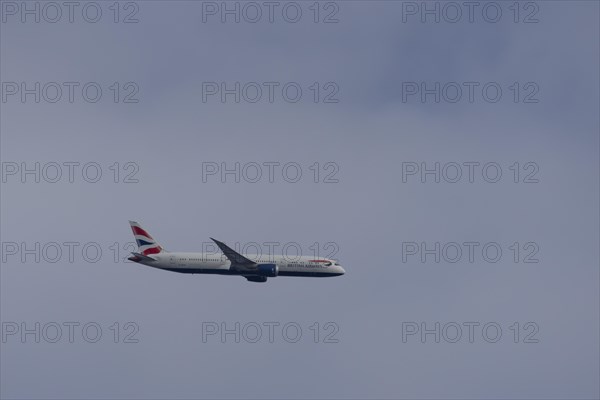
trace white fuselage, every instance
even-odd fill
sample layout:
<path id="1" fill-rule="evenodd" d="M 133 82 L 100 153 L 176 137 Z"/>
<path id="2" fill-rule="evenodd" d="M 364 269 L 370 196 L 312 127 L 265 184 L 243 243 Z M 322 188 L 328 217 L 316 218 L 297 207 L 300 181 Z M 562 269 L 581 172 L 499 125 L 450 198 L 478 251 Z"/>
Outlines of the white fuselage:
<path id="1" fill-rule="evenodd" d="M 239 275 L 241 274 L 231 269 L 231 263 L 223 254 L 207 253 L 167 252 L 149 255 L 149 257 L 157 261 L 143 260 L 136 261 L 142 264 L 161 269 L 184 273 Z M 278 276 L 305 276 L 316 277 L 337 276 L 345 274 L 344 269 L 334 260 L 318 257 L 305 256 L 295 257 L 256 255 L 244 255 L 258 264 L 276 264 L 278 271 Z"/>

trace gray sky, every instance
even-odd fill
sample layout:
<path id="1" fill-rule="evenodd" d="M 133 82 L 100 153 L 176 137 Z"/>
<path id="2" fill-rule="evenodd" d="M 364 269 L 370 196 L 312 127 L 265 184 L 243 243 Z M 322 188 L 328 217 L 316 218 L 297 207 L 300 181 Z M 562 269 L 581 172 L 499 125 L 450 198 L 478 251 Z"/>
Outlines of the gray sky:
<path id="1" fill-rule="evenodd" d="M 262 6 L 262 20 L 252 24 L 253 10 L 240 3 L 241 22 L 203 14 L 222 3 L 144 1 L 120 4 L 117 24 L 111 2 L 98 2 L 87 8 L 89 20 L 97 7 L 103 11 L 97 24 L 82 18 L 83 1 L 68 21 L 68 8 L 61 6 L 62 17 L 53 24 L 55 11 L 39 2 L 40 23 L 30 14 L 21 22 L 21 2 L 2 2 L 0 73 L 2 84 L 0 155 L 4 171 L 1 194 L 2 266 L 0 271 L 2 342 L 0 395 L 4 398 L 599 398 L 599 3 L 574 0 L 521 3 L 517 15 L 511 1 L 475 8 L 471 23 L 467 7 L 456 24 L 446 3 L 429 2 L 427 8 L 440 7 L 440 23 L 409 12 L 423 3 L 374 1 L 319 3 L 318 24 L 314 22 L 314 2 L 280 3 L 269 23 L 268 8 Z M 127 220 L 138 220 L 167 250 L 200 251 L 212 236 L 231 244 L 278 242 L 279 255 L 284 244 L 297 243 L 307 255 L 317 242 L 321 256 L 329 254 L 325 246 L 332 241 L 347 275 L 331 279 L 273 278 L 267 284 L 252 284 L 239 277 L 182 275 L 113 260 L 115 242 L 125 258 L 127 242 L 133 241 Z M 207 162 L 252 172 L 250 163 L 278 162 L 272 184 L 266 166 L 257 184 L 232 176 L 207 175 L 202 181 Z M 262 98 L 253 104 L 254 84 L 235 103 L 233 95 L 203 95 L 203 83 L 256 84 L 264 89 Z M 255 324 L 263 327 L 257 344 L 243 335 L 237 344 L 233 335 L 202 337 L 208 322 L 233 329 L 237 321 L 251 337 Z M 436 263 L 433 255 L 405 254 L 412 242 L 430 248 L 458 242 L 463 257 L 451 264 L 454 246 Z M 430 174 L 424 184 L 419 174 L 404 177 L 403 166 L 447 167 L 438 184 Z M 404 337 L 409 325 L 431 329 L 440 324 L 440 342 L 419 333 Z M 440 83 L 440 102 L 406 91 Z M 86 182 L 80 166 L 96 162 L 103 174 L 97 183 Z M 103 329 L 100 339 L 92 344 L 82 337 L 82 325 L 95 323 Z M 481 174 L 483 164 L 496 163 L 503 175 L 490 184 Z M 94 104 L 81 97 L 85 83 L 102 89 L 102 98 Z M 303 330 L 297 343 L 289 343 L 281 328 L 291 322 Z M 497 262 L 485 261 L 481 248 L 490 242 L 503 252 Z M 302 98 L 294 103 L 285 100 L 282 86 L 302 88 Z M 482 95 L 482 87 L 501 87 L 503 97 L 492 103 Z M 87 244 L 103 251 L 96 263 L 82 257 L 82 247 Z M 281 166 L 297 162 L 303 177 L 295 184 L 293 171 L 283 177 Z M 40 81 L 40 103 L 35 102 L 35 93 L 21 100 L 21 84 L 34 91 Z M 40 344 L 20 330 L 40 323 Z M 40 163 L 40 182 L 19 170 Z M 282 17 L 283 8 L 293 17 L 295 4 L 303 11 L 295 24 Z M 62 165 L 63 177 L 51 184 L 53 163 Z M 79 162 L 70 184 L 64 162 Z M 464 163 L 479 162 L 471 184 Z M 470 263 L 464 242 L 479 242 Z M 66 322 L 80 323 L 70 344 Z M 133 324 L 140 329 L 132 336 L 138 343 L 123 343 Z M 265 82 L 275 82 L 273 103 L 269 102 Z M 62 337 L 55 344 L 52 322 L 62 326 Z M 72 263 L 67 254 L 66 242 L 77 242 Z M 62 98 L 53 104 L 54 82 L 63 89 Z M 271 344 L 265 323 L 278 323 Z M 72 104 L 64 82 L 76 82 Z M 40 263 L 27 250 L 40 243 Z M 450 184 L 456 162 L 464 175 Z M 63 251 L 55 263 L 52 259 L 53 242 Z M 457 85 L 465 90 L 455 104 L 451 100 Z M 503 330 L 496 343 L 491 343 L 496 325 Z M 471 344 L 466 323 L 476 323 Z M 468 101 L 468 82 L 475 88 L 473 101 Z M 463 336 L 452 344 L 456 324 Z M 114 343 L 114 323 L 119 323 L 118 343 Z M 493 324 L 484 338 L 482 326 Z M 129 14 L 137 23 L 122 23 Z M 338 23 L 322 23 L 328 15 Z"/>

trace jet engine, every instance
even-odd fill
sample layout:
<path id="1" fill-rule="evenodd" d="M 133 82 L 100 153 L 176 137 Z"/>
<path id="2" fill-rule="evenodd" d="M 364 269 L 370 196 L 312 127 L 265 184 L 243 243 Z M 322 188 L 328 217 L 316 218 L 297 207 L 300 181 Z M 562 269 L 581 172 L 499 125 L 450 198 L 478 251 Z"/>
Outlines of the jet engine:
<path id="1" fill-rule="evenodd" d="M 260 276 L 269 277 L 276 277 L 278 274 L 278 266 L 275 264 L 259 264 L 257 267 L 258 273 Z"/>

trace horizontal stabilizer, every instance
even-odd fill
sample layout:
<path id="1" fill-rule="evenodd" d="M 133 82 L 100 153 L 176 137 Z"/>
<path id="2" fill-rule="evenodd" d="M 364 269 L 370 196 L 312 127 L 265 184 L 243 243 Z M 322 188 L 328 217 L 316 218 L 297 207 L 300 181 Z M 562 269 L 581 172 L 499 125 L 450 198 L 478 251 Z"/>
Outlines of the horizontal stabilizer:
<path id="1" fill-rule="evenodd" d="M 128 260 L 136 262 L 142 261 L 151 262 L 157 261 L 155 259 L 147 256 L 140 253 L 132 252 L 132 257 L 129 257 Z"/>

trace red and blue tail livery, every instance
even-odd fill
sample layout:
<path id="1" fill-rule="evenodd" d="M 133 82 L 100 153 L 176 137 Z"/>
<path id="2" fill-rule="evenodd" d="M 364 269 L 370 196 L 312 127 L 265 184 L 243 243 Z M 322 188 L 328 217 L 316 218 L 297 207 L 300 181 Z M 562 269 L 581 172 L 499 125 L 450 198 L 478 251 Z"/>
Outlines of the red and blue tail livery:
<path id="1" fill-rule="evenodd" d="M 146 256 L 152 254 L 157 254 L 163 251 L 162 247 L 151 237 L 149 233 L 140 226 L 137 222 L 133 221 L 129 221 L 132 230 L 138 246 L 139 253 Z"/>

